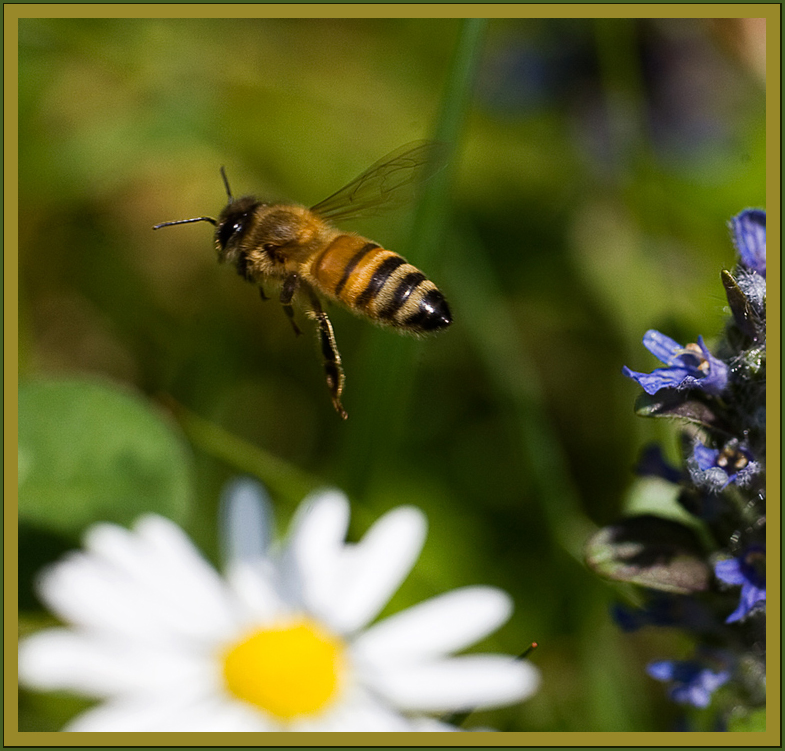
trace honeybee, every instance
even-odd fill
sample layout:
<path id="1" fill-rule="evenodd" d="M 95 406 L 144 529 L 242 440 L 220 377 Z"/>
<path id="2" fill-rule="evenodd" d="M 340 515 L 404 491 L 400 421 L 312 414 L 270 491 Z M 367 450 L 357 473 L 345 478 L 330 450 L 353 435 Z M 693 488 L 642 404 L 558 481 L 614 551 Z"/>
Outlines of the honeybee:
<path id="1" fill-rule="evenodd" d="M 154 228 L 204 221 L 216 226 L 214 238 L 219 263 L 231 263 L 242 278 L 258 286 L 262 300 L 267 300 L 264 287 L 268 282 L 280 287 L 279 300 L 297 335 L 301 332 L 294 319 L 293 301 L 303 302 L 307 316 L 316 322 L 329 392 L 336 411 L 344 420 L 348 416 L 341 402 L 345 376 L 331 321 L 321 305 L 320 296 L 336 302 L 356 314 L 403 333 L 426 334 L 443 329 L 453 322 L 449 307 L 442 293 L 422 272 L 399 255 L 366 238 L 337 229 L 330 221 L 355 217 L 369 209 L 392 206 L 405 197 L 405 189 L 440 166 L 440 144 L 425 141 L 409 144 L 391 152 L 341 189 L 310 208 L 295 204 L 264 202 L 252 195 L 234 199 L 223 166 L 220 170 L 229 201 L 217 219 L 207 216 L 159 223 Z"/>

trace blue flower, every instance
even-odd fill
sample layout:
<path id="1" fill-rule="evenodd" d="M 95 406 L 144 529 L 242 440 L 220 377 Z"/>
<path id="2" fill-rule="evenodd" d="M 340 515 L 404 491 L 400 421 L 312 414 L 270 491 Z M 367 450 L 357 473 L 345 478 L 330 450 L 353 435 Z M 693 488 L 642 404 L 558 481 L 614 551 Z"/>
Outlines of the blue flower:
<path id="1" fill-rule="evenodd" d="M 765 548 L 760 545 L 751 545 L 745 549 L 742 554 L 735 558 L 718 561 L 715 565 L 715 576 L 726 584 L 737 586 L 741 586 L 740 601 L 738 606 L 734 612 L 726 618 L 726 623 L 731 623 L 742 619 L 753 610 L 765 604 L 766 598 L 765 571 Z"/>
<path id="2" fill-rule="evenodd" d="M 712 356 L 700 336 L 697 344 L 688 344 L 684 347 L 657 330 L 648 330 L 644 336 L 643 345 L 668 367 L 660 368 L 648 374 L 633 371 L 625 366 L 623 370 L 624 375 L 638 382 L 647 394 L 652 395 L 664 388 L 686 389 L 696 388 L 716 396 L 724 390 L 728 380 L 728 369 L 724 362 Z"/>
<path id="3" fill-rule="evenodd" d="M 747 450 L 738 446 L 736 441 L 731 442 L 721 449 L 713 449 L 704 445 L 700 440 L 696 438 L 693 450 L 693 457 L 697 470 L 692 466 L 692 472 L 693 480 L 697 486 L 707 486 L 718 492 L 731 483 L 744 487 L 756 475 L 760 468 L 757 462 L 753 461 L 752 454 Z"/>
<path id="4" fill-rule="evenodd" d="M 734 243 L 740 255 L 742 265 L 765 277 L 766 273 L 766 212 L 758 209 L 747 209 L 731 219 L 730 225 L 733 235 Z"/>
<path id="5" fill-rule="evenodd" d="M 706 708 L 710 703 L 713 692 L 730 679 L 730 671 L 727 667 L 723 667 L 718 671 L 714 671 L 702 660 L 679 661 L 675 660 L 664 660 L 648 664 L 646 670 L 649 676 L 657 680 L 674 683 L 668 691 L 672 700 L 680 704 L 687 704 L 700 708 Z"/>

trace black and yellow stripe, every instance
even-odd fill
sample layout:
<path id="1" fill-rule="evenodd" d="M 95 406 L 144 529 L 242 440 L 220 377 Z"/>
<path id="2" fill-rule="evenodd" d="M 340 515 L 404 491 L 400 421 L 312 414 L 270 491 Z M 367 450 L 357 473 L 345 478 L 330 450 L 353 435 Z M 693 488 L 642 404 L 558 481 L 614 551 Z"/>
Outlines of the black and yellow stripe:
<path id="1" fill-rule="evenodd" d="M 355 235 L 342 234 L 335 238 L 325 250 L 316 258 L 311 270 L 322 291 L 355 311 L 379 323 L 416 333 L 436 331 L 449 325 L 452 320 L 448 305 L 443 295 L 425 275 L 401 256 Z"/>

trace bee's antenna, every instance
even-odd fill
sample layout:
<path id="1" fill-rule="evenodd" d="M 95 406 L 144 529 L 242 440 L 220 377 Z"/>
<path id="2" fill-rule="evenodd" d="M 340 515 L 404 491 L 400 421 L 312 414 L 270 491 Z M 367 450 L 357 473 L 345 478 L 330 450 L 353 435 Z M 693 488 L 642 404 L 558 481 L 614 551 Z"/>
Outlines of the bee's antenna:
<path id="1" fill-rule="evenodd" d="M 194 218 L 179 220 L 169 221 L 158 224 L 152 227 L 155 230 L 167 226 L 204 221 L 209 222 L 215 226 L 217 226 L 217 220 L 211 217 L 204 216 Z"/>
<path id="2" fill-rule="evenodd" d="M 230 203 L 234 201 L 226 174 L 224 165 L 220 167 L 220 172 L 224 182 L 228 198 Z"/>
<path id="3" fill-rule="evenodd" d="M 191 218 L 187 219 L 170 221 L 157 224 L 152 228 L 156 230 L 163 227 L 181 224 L 198 222 L 202 221 L 206 221 L 218 227 L 218 221 L 211 217 L 203 216 L 201 217 Z M 221 166 L 220 171 L 230 203 L 234 201 L 226 174 L 224 166 Z"/>

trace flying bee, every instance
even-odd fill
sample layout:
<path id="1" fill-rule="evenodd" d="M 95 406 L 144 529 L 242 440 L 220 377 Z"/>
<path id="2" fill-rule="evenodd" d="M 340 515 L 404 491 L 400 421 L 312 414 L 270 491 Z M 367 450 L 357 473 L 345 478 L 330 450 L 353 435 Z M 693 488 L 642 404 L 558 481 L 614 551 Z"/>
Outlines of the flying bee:
<path id="1" fill-rule="evenodd" d="M 297 335 L 300 331 L 294 319 L 293 302 L 296 298 L 305 305 L 307 316 L 316 322 L 328 388 L 336 411 L 344 419 L 348 416 L 341 402 L 345 378 L 332 324 L 321 303 L 320 296 L 338 303 L 354 313 L 403 333 L 426 334 L 448 327 L 452 321 L 448 303 L 433 282 L 400 255 L 358 235 L 338 229 L 330 222 L 357 216 L 370 209 L 386 208 L 401 202 L 408 186 L 439 168 L 441 145 L 433 142 L 416 142 L 393 151 L 328 198 L 310 208 L 290 203 L 266 203 L 253 196 L 233 198 L 223 166 L 221 172 L 229 201 L 217 219 L 206 216 L 160 223 L 152 228 L 204 221 L 215 225 L 215 245 L 219 262 L 233 264 L 241 277 L 258 286 L 263 300 L 268 299 L 263 288 L 268 282 L 280 287 L 279 299 Z"/>

